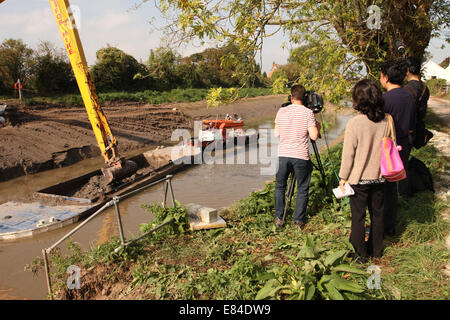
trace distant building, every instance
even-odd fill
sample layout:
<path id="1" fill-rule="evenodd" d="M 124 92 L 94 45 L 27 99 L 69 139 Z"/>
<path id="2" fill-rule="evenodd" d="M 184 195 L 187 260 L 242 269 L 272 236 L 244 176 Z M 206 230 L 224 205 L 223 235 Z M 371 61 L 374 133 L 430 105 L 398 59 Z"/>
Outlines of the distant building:
<path id="1" fill-rule="evenodd" d="M 277 70 L 278 66 L 277 64 L 273 63 L 273 67 L 271 71 L 269 72 L 268 77 L 269 78 L 271 77 L 273 73 Z"/>
<path id="2" fill-rule="evenodd" d="M 423 77 L 425 80 L 434 79 L 432 78 L 445 79 L 447 82 L 447 84 L 450 84 L 450 66 L 445 69 L 440 66 L 436 63 L 430 60 L 423 66 Z"/>

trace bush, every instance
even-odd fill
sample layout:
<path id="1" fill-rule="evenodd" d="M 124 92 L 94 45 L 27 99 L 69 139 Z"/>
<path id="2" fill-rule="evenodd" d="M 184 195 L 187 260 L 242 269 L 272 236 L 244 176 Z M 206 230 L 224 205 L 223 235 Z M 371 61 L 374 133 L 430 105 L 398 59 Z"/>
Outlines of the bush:
<path id="1" fill-rule="evenodd" d="M 431 95 L 440 95 L 444 94 L 443 89 L 447 82 L 443 79 L 431 79 L 426 81 L 426 85 L 428 86 Z"/>

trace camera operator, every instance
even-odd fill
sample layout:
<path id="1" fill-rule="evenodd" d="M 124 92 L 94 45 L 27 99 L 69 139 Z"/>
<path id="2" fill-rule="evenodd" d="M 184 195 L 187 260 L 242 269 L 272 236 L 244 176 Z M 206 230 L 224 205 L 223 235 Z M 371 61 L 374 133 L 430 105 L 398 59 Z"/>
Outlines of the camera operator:
<path id="1" fill-rule="evenodd" d="M 275 195 L 275 224 L 281 227 L 283 223 L 282 217 L 285 205 L 285 195 L 288 177 L 290 172 L 294 171 L 297 182 L 297 192 L 296 205 L 294 213 L 294 222 L 303 230 L 306 223 L 306 212 L 312 168 L 312 164 L 310 160 L 308 143 L 310 139 L 315 141 L 319 138 L 320 124 L 316 121 L 312 110 L 304 106 L 306 95 L 306 89 L 301 85 L 298 84 L 291 87 L 291 96 L 292 102 L 290 105 L 280 108 L 276 116 L 275 123 L 275 136 L 279 137 L 278 155 L 279 159 L 279 164 L 276 176 Z"/>

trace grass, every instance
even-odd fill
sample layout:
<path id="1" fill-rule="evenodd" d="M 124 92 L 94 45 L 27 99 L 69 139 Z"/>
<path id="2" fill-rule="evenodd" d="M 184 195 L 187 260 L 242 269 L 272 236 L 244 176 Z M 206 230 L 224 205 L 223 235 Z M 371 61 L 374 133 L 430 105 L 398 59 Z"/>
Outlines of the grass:
<path id="1" fill-rule="evenodd" d="M 137 102 L 155 104 L 182 102 L 192 102 L 205 100 L 208 93 L 209 89 L 201 89 L 189 88 L 187 89 L 175 89 L 168 91 L 158 92 L 160 91 L 147 90 L 139 92 L 118 92 L 100 93 L 98 94 L 99 102 L 102 104 L 109 102 L 125 101 L 130 102 Z M 82 106 L 84 105 L 80 94 L 69 94 L 65 95 L 48 97 L 32 97 L 25 100 L 27 105 L 38 105 L 44 103 L 50 103 L 59 105 L 74 106 Z M 272 94 L 270 88 L 243 88 L 240 93 L 240 97 L 252 97 Z"/>
<path id="2" fill-rule="evenodd" d="M 140 225 L 142 233 L 169 218 L 174 218 L 176 222 L 168 229 L 164 228 L 126 250 L 113 251 L 121 243 L 116 237 L 84 254 L 74 243 L 67 243 L 71 254 L 65 255 L 57 252 L 51 256 L 53 286 L 59 289 L 58 297 L 90 299 L 96 297 L 104 286 L 124 288 L 114 294 L 112 298 L 159 299 L 368 299 L 437 299 L 448 300 L 450 289 L 449 279 L 441 272 L 448 260 L 448 250 L 443 245 L 450 226 L 439 213 L 448 208 L 447 201 L 428 191 L 417 194 L 408 201 L 400 199 L 397 226 L 398 233 L 396 237 L 385 241 L 385 253 L 379 264 L 381 268 L 381 290 L 371 290 L 366 287 L 367 269 L 371 262 L 362 265 L 347 255 L 354 250 L 348 240 L 351 225 L 349 205 L 346 201 L 337 201 L 329 190 L 337 185 L 335 174 L 339 169 L 342 145 L 337 145 L 328 152 L 321 153 L 327 177 L 328 191 L 324 192 L 319 173 L 314 169 L 311 181 L 308 212 L 309 222 L 304 233 L 294 225 L 291 213 L 284 228 L 276 228 L 273 222 L 274 183 L 268 183 L 263 190 L 255 192 L 232 207 L 223 210 L 219 213 L 227 222 L 227 228 L 191 232 L 187 230 L 186 218 L 184 209 L 166 211 L 157 206 L 143 206 L 144 210 L 154 211 L 155 219 L 151 224 Z M 446 170 L 446 159 L 430 144 L 418 150 L 414 150 L 411 154 L 426 163 L 435 179 Z M 66 268 L 73 264 L 80 266 L 85 273 L 82 283 L 86 290 L 68 292 L 65 288 Z M 29 267 L 36 272 L 42 265 L 42 261 L 36 261 Z"/>
<path id="3" fill-rule="evenodd" d="M 445 122 L 445 121 L 432 111 L 433 110 L 427 109 L 427 114 L 425 118 L 425 124 L 427 129 L 437 130 L 438 131 L 447 132 L 448 128 L 448 127 Z"/>
<path id="4" fill-rule="evenodd" d="M 423 243 L 405 247 L 397 246 L 388 247 L 386 255 L 391 258 L 389 265 L 392 271 L 383 274 L 383 280 L 391 288 L 397 292 L 397 298 L 409 300 L 421 299 L 438 300 L 449 300 L 449 290 L 448 277 L 442 273 L 442 267 L 448 260 L 448 252 L 444 247 L 433 244 Z"/>

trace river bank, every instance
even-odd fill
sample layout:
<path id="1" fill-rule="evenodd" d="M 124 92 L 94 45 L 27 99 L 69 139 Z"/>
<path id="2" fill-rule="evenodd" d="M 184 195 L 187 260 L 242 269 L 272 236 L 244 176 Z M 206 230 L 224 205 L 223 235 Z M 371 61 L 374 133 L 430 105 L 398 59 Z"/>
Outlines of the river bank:
<path id="1" fill-rule="evenodd" d="M 69 291 L 64 287 L 65 273 L 53 274 L 55 282 L 60 284 L 56 297 L 66 299 L 247 299 L 264 298 L 287 299 L 447 299 L 450 287 L 449 279 L 445 272 L 445 265 L 448 260 L 448 249 L 444 246 L 449 227 L 444 215 L 448 207 L 448 181 L 445 177 L 448 173 L 448 159 L 445 149 L 448 132 L 448 126 L 446 132 L 435 130 L 434 142 L 421 149 L 413 151 L 413 155 L 425 162 L 430 169 L 435 180 L 436 194 L 425 192 L 417 194 L 407 202 L 400 199 L 397 237 L 386 239 L 384 257 L 378 262 L 381 272 L 381 287 L 375 291 L 367 288 L 367 269 L 372 262 L 360 265 L 346 255 L 352 250 L 348 240 L 351 222 L 349 209 L 345 202 L 338 202 L 320 187 L 320 177 L 315 172 L 311 184 L 311 205 L 308 211 L 310 220 L 304 233 L 297 228 L 289 217 L 285 229 L 277 229 L 273 223 L 273 183 L 268 183 L 263 190 L 254 192 L 234 206 L 222 210 L 218 213 L 227 221 L 228 228 L 191 233 L 171 234 L 162 233 L 145 241 L 128 252 L 112 254 L 111 250 L 119 245 L 117 237 L 83 255 L 72 245 L 75 254 L 68 257 L 57 256 L 58 268 L 63 271 L 68 262 L 82 266 L 81 279 L 82 289 Z M 341 148 L 339 144 L 323 155 L 330 187 L 335 183 L 333 173 L 338 170 Z"/>

